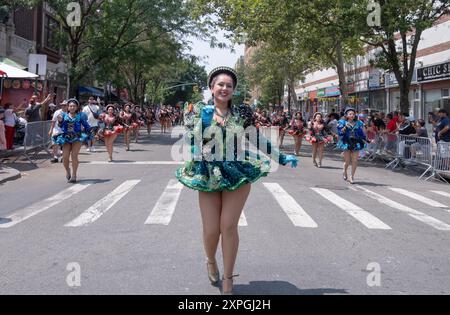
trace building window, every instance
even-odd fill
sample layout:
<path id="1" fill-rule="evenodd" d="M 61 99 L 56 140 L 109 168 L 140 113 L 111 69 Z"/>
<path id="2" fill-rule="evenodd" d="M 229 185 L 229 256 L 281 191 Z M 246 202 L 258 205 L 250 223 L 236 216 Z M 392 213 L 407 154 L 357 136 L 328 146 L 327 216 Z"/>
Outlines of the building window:
<path id="1" fill-rule="evenodd" d="M 44 44 L 45 48 L 58 52 L 59 51 L 59 47 L 57 39 L 57 33 L 59 30 L 59 24 L 55 19 L 50 16 L 46 14 L 45 13 L 44 30 Z"/>

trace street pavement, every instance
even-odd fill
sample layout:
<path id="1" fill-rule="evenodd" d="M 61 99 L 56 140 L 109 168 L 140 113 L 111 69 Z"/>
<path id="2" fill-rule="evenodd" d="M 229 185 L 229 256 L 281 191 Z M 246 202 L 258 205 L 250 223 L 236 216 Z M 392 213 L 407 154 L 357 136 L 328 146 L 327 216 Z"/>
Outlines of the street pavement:
<path id="1" fill-rule="evenodd" d="M 122 141 L 115 148 L 115 163 L 105 163 L 107 156 L 101 145 L 95 153 L 82 152 L 77 185 L 67 184 L 61 163 L 30 170 L 19 179 L 5 183 L 0 188 L 0 294 L 146 294 L 217 295 L 220 289 L 210 285 L 207 278 L 197 192 L 184 187 L 175 180 L 174 173 L 179 166 L 170 159 L 170 151 L 175 139 L 154 129 L 149 137 L 142 129 L 141 143 L 131 145 L 131 151 L 125 152 Z M 240 247 L 235 270 L 240 276 L 235 279 L 235 294 L 266 294 L 450 294 L 450 185 L 437 182 L 418 181 L 418 173 L 386 170 L 383 164 L 365 163 L 358 169 L 355 186 L 342 180 L 342 159 L 336 152 L 327 152 L 321 170 L 312 165 L 309 145 L 304 145 L 298 168 L 282 167 L 254 184 L 240 221 Z M 292 150 L 292 139 L 286 138 L 286 151 Z M 220 250 L 217 257 L 222 271 Z M 78 270 L 81 281 L 75 281 Z"/>

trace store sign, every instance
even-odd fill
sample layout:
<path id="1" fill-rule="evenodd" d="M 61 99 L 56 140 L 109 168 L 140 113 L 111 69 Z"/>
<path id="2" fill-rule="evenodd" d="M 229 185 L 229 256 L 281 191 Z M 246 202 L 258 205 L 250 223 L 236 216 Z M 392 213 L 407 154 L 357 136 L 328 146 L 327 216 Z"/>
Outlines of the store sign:
<path id="1" fill-rule="evenodd" d="M 446 62 L 448 63 L 444 63 L 436 65 L 419 68 L 417 70 L 417 78 L 418 82 L 420 82 L 450 77 L 450 62 Z"/>
<path id="2" fill-rule="evenodd" d="M 324 97 L 325 95 L 325 89 L 319 89 L 317 93 L 317 96 L 320 97 Z"/>
<path id="3" fill-rule="evenodd" d="M 325 88 L 325 96 L 340 96 L 340 90 L 338 86 L 331 86 L 333 87 L 329 87 Z"/>
<path id="4" fill-rule="evenodd" d="M 386 82 L 388 87 L 393 86 L 399 85 L 398 84 L 398 82 L 396 78 L 394 73 L 392 72 L 385 74 L 385 82 Z"/>
<path id="5" fill-rule="evenodd" d="M 369 79 L 368 86 L 369 84 L 369 89 L 376 89 L 384 87 L 384 81 L 385 83 L 384 76 L 377 70 L 372 70 L 369 74 Z"/>
<path id="6" fill-rule="evenodd" d="M 367 91 L 368 89 L 368 80 L 360 80 L 362 81 L 357 81 L 356 84 L 356 91 L 358 92 Z"/>

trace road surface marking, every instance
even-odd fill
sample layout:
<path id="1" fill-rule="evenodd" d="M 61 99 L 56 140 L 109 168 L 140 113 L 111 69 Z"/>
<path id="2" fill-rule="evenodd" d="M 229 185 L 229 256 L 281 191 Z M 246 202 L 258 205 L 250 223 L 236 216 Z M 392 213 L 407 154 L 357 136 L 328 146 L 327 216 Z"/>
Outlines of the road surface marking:
<path id="1" fill-rule="evenodd" d="M 346 212 L 354 218 L 370 229 L 378 229 L 387 230 L 392 228 L 386 224 L 376 217 L 358 206 L 346 200 L 329 190 L 320 188 L 310 188 L 329 201 L 337 206 Z"/>
<path id="2" fill-rule="evenodd" d="M 152 211 L 144 224 L 149 224 L 168 225 L 170 222 L 174 212 L 177 203 L 182 190 L 184 186 L 176 179 L 171 179 L 166 188 L 158 200 Z"/>
<path id="3" fill-rule="evenodd" d="M 431 206 L 433 207 L 444 208 L 448 208 L 446 205 L 425 197 L 415 193 L 404 189 L 396 188 L 389 187 L 389 189 L 395 192 L 399 193 L 408 197 L 416 200 Z"/>
<path id="4" fill-rule="evenodd" d="M 447 224 L 433 217 L 427 215 L 421 212 L 401 204 L 369 190 L 361 186 L 357 185 L 356 187 L 361 190 L 364 194 L 373 199 L 377 200 L 377 201 L 390 207 L 406 213 L 413 218 L 433 227 L 439 230 L 450 230 L 450 225 Z"/>
<path id="5" fill-rule="evenodd" d="M 287 193 L 279 184 L 275 183 L 262 183 L 269 191 L 273 196 L 295 226 L 309 228 L 316 228 L 319 226 L 317 224 L 305 211 L 295 200 L 292 196 Z"/>
<path id="6" fill-rule="evenodd" d="M 132 190 L 141 180 L 128 180 L 123 183 L 107 195 L 85 211 L 80 215 L 69 223 L 65 224 L 66 227 L 75 227 L 86 226 L 92 224 L 111 208 L 120 200 Z"/>
<path id="7" fill-rule="evenodd" d="M 0 220 L 0 228 L 8 228 L 13 226 L 25 220 L 45 211 L 54 206 L 66 200 L 90 186 L 94 182 L 85 182 L 87 183 L 77 184 L 72 186 L 60 192 L 53 196 L 24 208 Z M 3 221 L 7 221 L 2 224 Z"/>

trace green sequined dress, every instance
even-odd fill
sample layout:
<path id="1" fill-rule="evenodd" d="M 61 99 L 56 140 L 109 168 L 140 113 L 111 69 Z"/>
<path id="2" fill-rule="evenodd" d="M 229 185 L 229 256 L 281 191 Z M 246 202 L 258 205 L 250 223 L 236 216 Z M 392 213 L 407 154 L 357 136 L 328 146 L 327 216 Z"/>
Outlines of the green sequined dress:
<path id="1" fill-rule="evenodd" d="M 250 151 L 246 149 L 242 151 L 239 159 L 235 149 L 232 155 L 234 157 L 228 160 L 226 150 L 222 150 L 222 158 L 218 160 L 211 155 L 216 151 L 210 149 L 205 152 L 203 148 L 207 142 L 211 141 L 211 137 L 205 135 L 204 130 L 209 127 L 218 128 L 222 129 L 223 148 L 227 148 L 226 141 L 234 141 L 235 144 L 242 140 L 235 137 L 226 137 L 227 131 L 242 130 L 248 127 L 254 125 L 254 119 L 253 112 L 250 107 L 245 105 L 237 106 L 232 106 L 231 113 L 224 126 L 221 125 L 212 119 L 214 112 L 214 106 L 205 104 L 201 102 L 194 105 L 190 112 L 187 105 L 184 109 L 184 123 L 188 130 L 186 136 L 193 153 L 197 152 L 199 158 L 189 160 L 185 162 L 183 166 L 176 170 L 175 175 L 180 182 L 191 189 L 206 192 L 217 192 L 225 190 L 232 191 L 237 189 L 247 183 L 252 183 L 269 173 L 271 160 L 267 157 Z M 256 140 L 264 138 L 267 144 L 267 154 L 275 153 L 275 156 L 280 158 L 276 161 L 283 165 L 287 165 L 286 156 L 273 147 L 271 143 L 258 132 L 256 132 Z M 193 140 L 195 131 L 200 136 L 202 145 L 195 145 Z M 256 145 L 261 142 L 256 141 Z"/>

